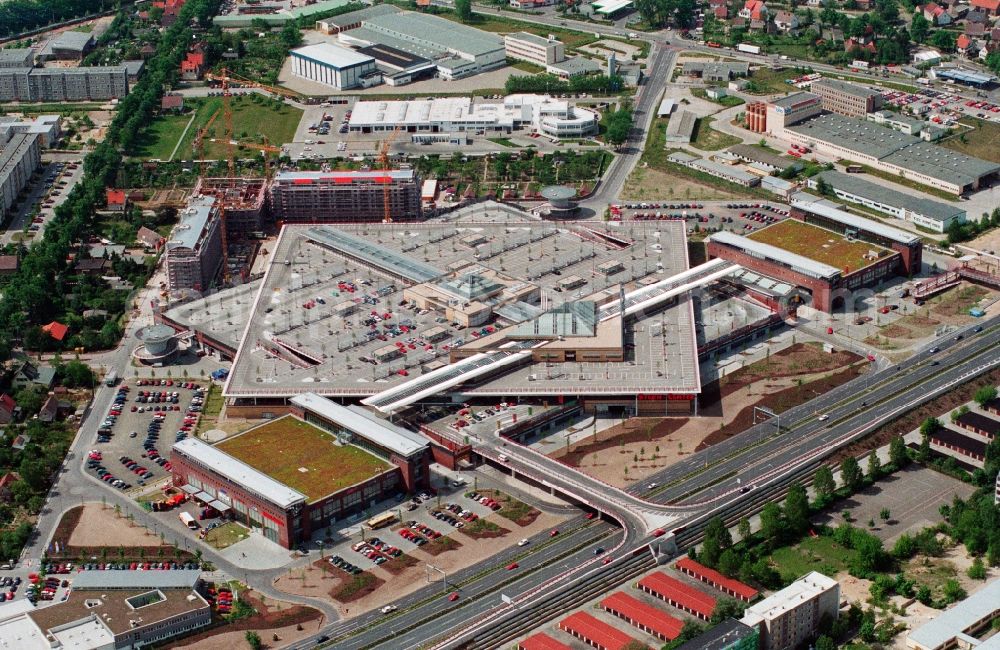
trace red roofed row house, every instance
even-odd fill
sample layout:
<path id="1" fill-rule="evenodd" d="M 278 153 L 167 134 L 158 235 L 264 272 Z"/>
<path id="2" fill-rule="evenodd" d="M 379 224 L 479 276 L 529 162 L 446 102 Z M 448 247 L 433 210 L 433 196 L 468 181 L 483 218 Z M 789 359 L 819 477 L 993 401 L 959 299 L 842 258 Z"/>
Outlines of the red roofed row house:
<path id="1" fill-rule="evenodd" d="M 562 620 L 559 624 L 559 628 L 591 646 L 600 650 L 621 650 L 635 640 L 616 628 L 601 621 L 588 613 L 580 611 L 574 613 Z"/>
<path id="2" fill-rule="evenodd" d="M 616 592 L 601 601 L 600 605 L 602 609 L 626 621 L 645 632 L 666 641 L 671 641 L 679 636 L 684 624 L 682 621 L 623 592 Z"/>
<path id="3" fill-rule="evenodd" d="M 690 558 L 684 557 L 676 563 L 675 567 L 682 572 L 710 585 L 727 594 L 744 602 L 750 603 L 758 597 L 759 591 L 737 580 L 728 577 L 715 570 L 705 566 Z"/>
<path id="4" fill-rule="evenodd" d="M 638 582 L 639 588 L 663 600 L 672 606 L 707 621 L 712 617 L 716 604 L 716 599 L 712 596 L 696 589 L 662 572 L 655 572 L 645 577 Z"/>

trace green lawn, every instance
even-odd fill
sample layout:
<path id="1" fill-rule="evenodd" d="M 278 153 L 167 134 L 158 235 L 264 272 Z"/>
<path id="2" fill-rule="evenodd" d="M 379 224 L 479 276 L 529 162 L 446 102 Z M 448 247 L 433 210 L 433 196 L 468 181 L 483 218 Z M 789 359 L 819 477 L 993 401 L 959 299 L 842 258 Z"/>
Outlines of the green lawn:
<path id="1" fill-rule="evenodd" d="M 754 71 L 750 77 L 755 93 L 764 94 L 787 92 L 797 92 L 799 89 L 793 85 L 786 83 L 786 79 L 800 76 L 792 70 L 781 70 L 777 71 L 763 67 Z"/>
<path id="2" fill-rule="evenodd" d="M 266 137 L 270 145 L 279 146 L 292 140 L 302 115 L 301 109 L 255 95 L 230 97 L 232 112 L 232 133 L 237 141 L 259 143 L 261 136 Z M 225 121 L 222 113 L 223 99 L 218 97 L 186 101 L 186 106 L 196 111 L 195 121 L 184 136 L 176 155 L 177 159 L 188 160 L 194 158 L 193 144 L 199 129 L 204 128 L 214 114 L 218 113 L 207 133 L 204 143 L 204 151 L 207 159 L 221 159 L 226 156 L 227 148 L 223 139 L 225 131 Z M 145 157 L 144 151 L 167 151 L 161 158 L 166 159 L 191 115 L 189 113 L 178 118 L 174 116 L 163 116 L 156 118 L 144 134 L 141 145 L 144 149 L 134 152 L 136 156 Z M 260 155 L 253 149 L 242 150 L 237 146 L 233 146 L 234 154 L 238 157 L 254 157 Z"/>
<path id="3" fill-rule="evenodd" d="M 997 144 L 1000 140 L 1000 125 L 975 118 L 962 119 L 961 124 L 969 127 L 973 130 L 968 132 L 964 131 L 941 142 L 942 146 L 969 155 L 996 162 L 1000 162 L 1000 151 L 998 151 Z"/>
<path id="4" fill-rule="evenodd" d="M 521 61 L 508 59 L 510 67 L 524 71 L 533 74 L 537 74 L 545 72 L 545 68 L 539 65 L 526 61 Z"/>
<path id="5" fill-rule="evenodd" d="M 181 136 L 190 119 L 190 114 L 162 116 L 154 120 L 150 126 L 141 133 L 139 143 L 136 148 L 135 155 L 145 159 L 157 159 L 165 161 L 169 160 L 174 148 Z M 178 157 L 182 157 L 182 151 L 178 149 Z"/>
<path id="6" fill-rule="evenodd" d="M 103 104 L 99 102 L 89 102 L 85 103 L 29 103 L 7 104 L 3 108 L 5 112 L 15 112 L 22 113 L 29 115 L 57 114 L 65 116 L 75 113 L 100 110 Z"/>
<path id="7" fill-rule="evenodd" d="M 729 134 L 718 131 L 712 128 L 711 125 L 714 120 L 711 116 L 697 119 L 691 144 L 696 148 L 706 151 L 717 151 L 741 143 L 741 139 Z"/>
<path id="8" fill-rule="evenodd" d="M 818 571 L 831 577 L 838 572 L 847 569 L 854 551 L 844 548 L 836 543 L 832 537 L 818 536 L 816 537 L 807 537 L 794 546 L 778 548 L 770 557 L 772 565 L 780 572 L 783 582 L 790 582 L 812 571 Z"/>
<path id="9" fill-rule="evenodd" d="M 205 400 L 202 415 L 205 417 L 216 417 L 220 414 L 224 401 L 222 394 L 221 389 L 218 385 L 212 384 L 209 388 Z"/>
<path id="10" fill-rule="evenodd" d="M 215 549 L 220 550 L 232 545 L 246 538 L 249 534 L 246 528 L 234 522 L 229 522 L 206 533 L 205 541 Z"/>
<path id="11" fill-rule="evenodd" d="M 691 91 L 693 96 L 727 107 L 732 107 L 744 104 L 744 100 L 734 95 L 727 95 L 718 100 L 709 98 L 705 88 L 693 88 Z"/>

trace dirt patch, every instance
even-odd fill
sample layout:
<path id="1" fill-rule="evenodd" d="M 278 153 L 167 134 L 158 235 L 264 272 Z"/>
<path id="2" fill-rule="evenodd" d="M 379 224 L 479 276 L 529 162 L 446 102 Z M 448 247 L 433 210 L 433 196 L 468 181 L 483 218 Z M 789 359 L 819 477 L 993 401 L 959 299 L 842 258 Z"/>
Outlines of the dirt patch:
<path id="1" fill-rule="evenodd" d="M 408 568 L 419 564 L 419 561 L 415 558 L 406 554 L 404 554 L 391 559 L 381 565 L 380 568 L 395 576 L 398 575 Z"/>
<path id="2" fill-rule="evenodd" d="M 497 513 L 502 517 L 522 527 L 530 526 L 540 514 L 540 511 L 525 503 L 499 490 L 486 489 L 478 492 L 482 495 L 488 496 L 500 503 L 502 507 Z"/>
<path id="3" fill-rule="evenodd" d="M 849 368 L 803 384 L 790 387 L 764 395 L 756 404 L 780 413 L 818 397 L 843 384 L 861 375 L 863 366 L 855 364 Z M 699 444 L 695 451 L 699 451 L 729 438 L 743 431 L 753 425 L 753 414 L 754 406 L 747 406 L 740 411 L 734 419 L 709 435 Z"/>
<path id="4" fill-rule="evenodd" d="M 462 547 L 462 544 L 456 540 L 448 536 L 443 536 L 433 540 L 428 543 L 419 549 L 431 556 L 435 557 L 448 552 L 456 550 Z"/>
<path id="5" fill-rule="evenodd" d="M 89 503 L 69 509 L 62 517 L 54 532 L 52 541 L 59 543 L 59 551 L 48 553 L 52 559 L 75 559 L 80 560 L 96 558 L 102 561 L 157 561 L 168 560 L 187 561 L 195 556 L 162 542 L 160 538 L 147 529 L 126 518 L 113 508 L 99 503 Z"/>
<path id="6" fill-rule="evenodd" d="M 344 574 L 338 578 L 339 584 L 330 589 L 329 594 L 334 600 L 343 603 L 350 603 L 365 597 L 378 589 L 385 581 L 369 572 L 363 572 L 356 575 L 348 575 Z"/>
<path id="7" fill-rule="evenodd" d="M 201 650 L 231 650 L 245 645 L 245 632 L 249 630 L 257 631 L 265 643 L 264 647 L 280 647 L 316 633 L 322 627 L 324 618 L 321 612 L 312 608 L 271 599 L 263 600 L 253 591 L 241 591 L 239 597 L 246 601 L 258 612 L 252 616 L 229 623 L 221 620 L 215 625 L 206 629 L 201 629 L 197 633 L 172 642 L 171 647 L 175 648 L 192 647 Z M 274 634 L 278 635 L 279 643 L 274 642 Z"/>
<path id="8" fill-rule="evenodd" d="M 646 443 L 655 445 L 675 432 L 686 422 L 688 418 L 662 418 L 636 417 L 627 420 L 595 434 L 592 438 L 558 449 L 548 455 L 571 467 L 579 468 L 583 459 L 592 454 L 633 443 Z"/>
<path id="9" fill-rule="evenodd" d="M 687 199 L 718 200 L 734 198 L 736 194 L 709 185 L 703 184 L 689 178 L 649 168 L 636 168 L 626 181 L 620 197 L 624 200 L 668 199 Z"/>
<path id="10" fill-rule="evenodd" d="M 459 532 L 473 539 L 490 539 L 502 537 L 510 533 L 509 530 L 487 519 L 480 518 L 474 522 L 467 523 L 465 527 L 459 530 Z"/>
<path id="11" fill-rule="evenodd" d="M 787 377 L 839 369 L 861 360 L 860 356 L 849 351 L 839 350 L 832 353 L 824 352 L 821 345 L 809 343 L 797 343 L 764 359 L 744 367 L 737 371 L 726 376 L 720 383 L 723 388 L 722 397 L 726 395 L 726 388 L 734 388 L 770 378 Z"/>
<path id="12" fill-rule="evenodd" d="M 950 412 L 972 400 L 976 390 L 984 384 L 993 385 L 1000 383 L 1000 370 L 994 370 L 914 409 L 909 411 L 904 415 L 880 427 L 864 438 L 838 451 L 830 458 L 830 462 L 838 462 L 849 455 L 858 457 L 873 449 L 889 444 L 890 440 L 901 432 L 911 431 L 918 428 L 923 421 L 930 417 L 939 417 Z"/>

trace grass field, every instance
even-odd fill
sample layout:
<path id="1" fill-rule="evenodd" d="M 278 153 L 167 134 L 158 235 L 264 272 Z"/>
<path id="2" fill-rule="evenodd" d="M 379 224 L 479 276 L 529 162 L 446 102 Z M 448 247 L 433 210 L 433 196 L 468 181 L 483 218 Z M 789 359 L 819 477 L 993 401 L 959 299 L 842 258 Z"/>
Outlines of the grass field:
<path id="1" fill-rule="evenodd" d="M 363 481 L 390 468 L 389 464 L 358 447 L 335 445 L 333 436 L 314 426 L 291 417 L 283 417 L 219 443 L 218 448 L 280 482 L 306 495 L 310 502 L 336 491 Z"/>
<path id="2" fill-rule="evenodd" d="M 783 581 L 788 582 L 796 579 L 812 571 L 817 571 L 831 577 L 835 574 L 848 568 L 853 551 L 844 548 L 836 543 L 832 537 L 819 536 L 806 538 L 794 546 L 780 548 L 774 551 L 771 558 L 772 563 L 781 574 Z"/>
<path id="3" fill-rule="evenodd" d="M 256 95 L 230 97 L 232 112 L 232 131 L 236 141 L 257 142 L 262 135 L 271 145 L 279 146 L 292 140 L 302 116 L 302 111 L 286 104 L 279 104 Z M 189 160 L 194 157 L 193 144 L 199 130 L 209 122 L 214 114 L 218 113 L 207 133 L 204 145 L 205 156 L 209 159 L 220 159 L 225 157 L 227 148 L 222 138 L 225 131 L 224 117 L 222 113 L 223 99 L 219 97 L 187 100 L 186 107 L 196 111 L 195 120 L 184 135 L 176 155 L 176 159 Z M 156 157 L 166 160 L 191 117 L 189 112 L 180 116 L 162 116 L 153 121 L 140 139 L 140 148 L 133 154 L 142 157 Z M 234 153 L 243 158 L 250 154 L 257 154 L 255 150 L 240 151 L 239 147 L 234 146 Z M 153 155 L 154 151 L 163 155 Z"/>
<path id="4" fill-rule="evenodd" d="M 747 235 L 750 239 L 779 247 L 783 249 L 842 270 L 853 272 L 872 263 L 864 257 L 870 250 L 883 251 L 880 247 L 858 241 L 851 241 L 831 231 L 790 219 L 788 219 Z"/>
<path id="5" fill-rule="evenodd" d="M 971 127 L 972 131 L 947 138 L 940 144 L 950 149 L 969 155 L 996 162 L 1000 162 L 1000 151 L 996 145 L 1000 140 L 1000 124 L 972 118 L 962 120 L 961 124 Z"/>
<path id="6" fill-rule="evenodd" d="M 717 151 L 741 143 L 741 139 L 732 135 L 713 129 L 711 125 L 714 120 L 710 117 L 704 117 L 697 120 L 694 129 L 692 140 L 692 146 L 705 151 Z"/>
<path id="7" fill-rule="evenodd" d="M 705 88 L 692 88 L 691 92 L 693 96 L 727 107 L 731 107 L 741 105 L 745 103 L 744 100 L 733 95 L 727 95 L 718 100 L 715 100 L 708 97 L 707 92 Z"/>
<path id="8" fill-rule="evenodd" d="M 249 533 L 243 526 L 233 522 L 229 522 L 206 533 L 205 541 L 215 549 L 220 550 L 232 545 L 246 538 Z"/>
<path id="9" fill-rule="evenodd" d="M 784 70 L 775 71 L 765 67 L 761 67 L 752 73 L 750 80 L 753 84 L 755 89 L 755 93 L 766 94 L 788 92 L 795 92 L 800 89 L 791 84 L 786 83 L 786 79 L 798 76 L 794 71 Z"/>

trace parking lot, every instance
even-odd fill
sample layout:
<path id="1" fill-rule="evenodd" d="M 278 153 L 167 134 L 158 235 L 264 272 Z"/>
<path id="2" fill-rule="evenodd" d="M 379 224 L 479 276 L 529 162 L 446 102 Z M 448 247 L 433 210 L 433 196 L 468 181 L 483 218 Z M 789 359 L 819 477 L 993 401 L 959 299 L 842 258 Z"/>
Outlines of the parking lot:
<path id="1" fill-rule="evenodd" d="M 951 126 L 959 119 L 967 115 L 989 120 L 1000 121 L 1000 106 L 985 100 L 967 99 L 959 95 L 928 89 L 924 89 L 916 93 L 886 90 L 882 94 L 886 103 L 919 114 L 937 124 Z"/>
<path id="2" fill-rule="evenodd" d="M 83 167 L 79 160 L 71 162 L 53 162 L 41 165 L 22 195 L 19 208 L 12 208 L 13 217 L 2 237 L 3 243 L 9 243 L 18 235 L 27 229 L 28 237 L 40 237 L 48 220 L 54 216 L 54 211 L 65 199 L 77 181 L 82 177 Z"/>
<path id="3" fill-rule="evenodd" d="M 613 221 L 687 221 L 687 232 L 694 232 L 696 226 L 700 229 L 726 230 L 739 234 L 746 234 L 782 220 L 788 216 L 788 209 L 766 202 L 744 203 L 706 203 L 627 203 L 611 206 L 611 215 Z"/>
<path id="4" fill-rule="evenodd" d="M 88 455 L 87 468 L 106 483 L 124 491 L 154 483 L 169 476 L 170 464 L 167 459 L 172 442 L 185 438 L 196 427 L 206 388 L 192 382 L 163 379 L 136 379 L 129 383 L 123 381 L 107 415 L 98 430 L 95 448 Z M 167 441 L 161 441 L 160 436 L 166 429 Z"/>
<path id="5" fill-rule="evenodd" d="M 467 489 L 463 485 L 452 482 L 455 493 L 434 497 L 425 492 L 402 504 L 394 510 L 385 511 L 388 515 L 395 514 L 396 521 L 387 527 L 371 531 L 365 535 L 365 541 L 345 541 L 331 548 L 329 560 L 331 564 L 351 574 L 369 570 L 393 558 L 412 551 L 442 537 L 446 536 L 482 517 L 487 516 L 500 509 L 500 504 L 488 505 L 469 498 L 460 488 Z"/>

